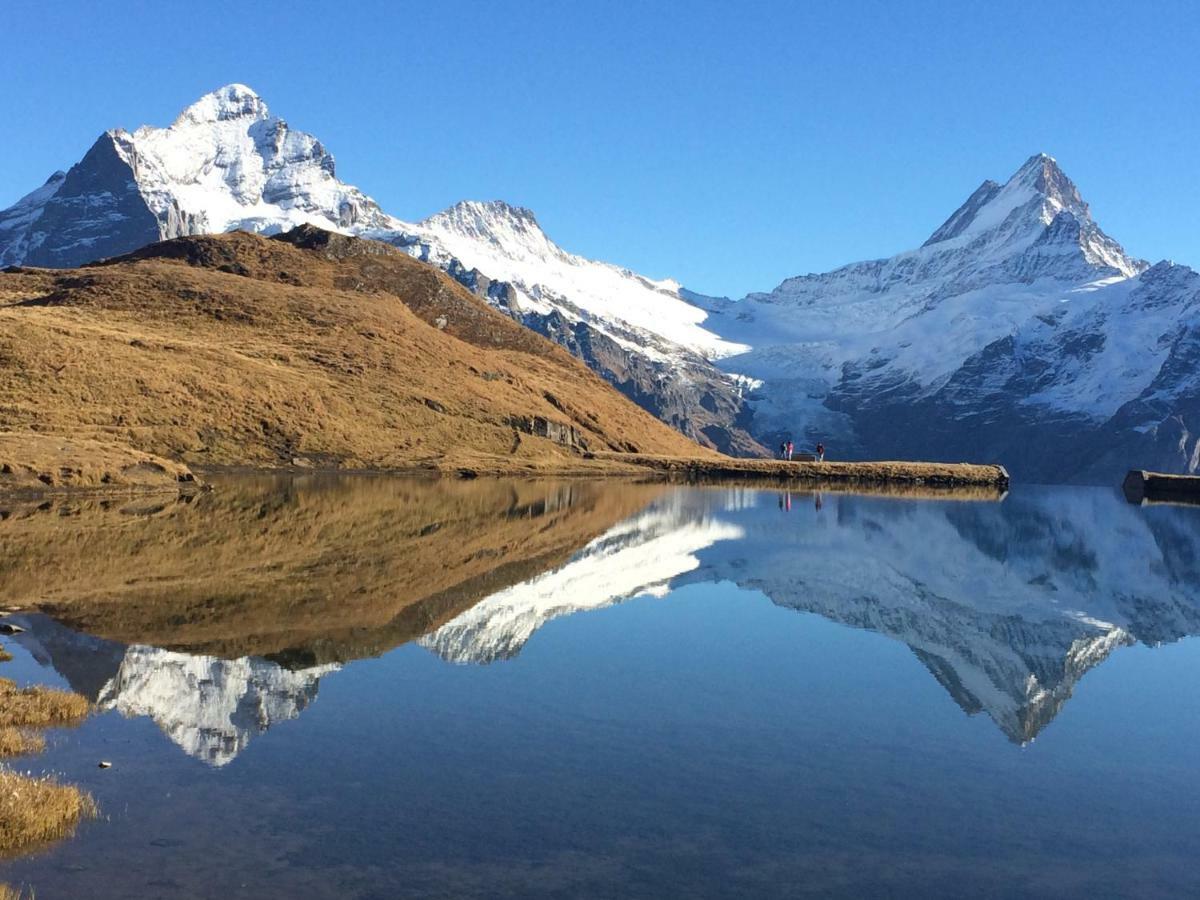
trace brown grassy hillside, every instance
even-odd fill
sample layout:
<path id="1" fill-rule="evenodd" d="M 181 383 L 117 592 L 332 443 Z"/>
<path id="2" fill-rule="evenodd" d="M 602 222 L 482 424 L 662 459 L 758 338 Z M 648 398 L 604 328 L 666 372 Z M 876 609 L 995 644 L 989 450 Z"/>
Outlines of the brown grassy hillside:
<path id="1" fill-rule="evenodd" d="M 242 233 L 175 239 L 93 267 L 65 271 L 21 269 L 0 273 L 0 431 L 34 431 L 115 442 L 194 465 L 326 465 L 393 468 L 473 468 L 481 472 L 613 467 L 613 462 L 584 459 L 585 451 L 644 452 L 673 455 L 712 455 L 638 408 L 558 347 L 493 310 L 442 273 L 384 244 L 333 235 L 306 227 L 274 239 Z"/>
<path id="2" fill-rule="evenodd" d="M 664 487 L 623 481 L 445 480 L 308 475 L 298 478 L 217 478 L 216 490 L 192 497 L 131 500 L 61 498 L 54 502 L 0 503 L 0 607 L 43 611 L 75 628 L 122 643 L 139 643 L 222 656 L 279 655 L 302 664 L 373 654 L 427 633 L 488 595 L 561 564 L 586 543 L 651 502 Z"/>

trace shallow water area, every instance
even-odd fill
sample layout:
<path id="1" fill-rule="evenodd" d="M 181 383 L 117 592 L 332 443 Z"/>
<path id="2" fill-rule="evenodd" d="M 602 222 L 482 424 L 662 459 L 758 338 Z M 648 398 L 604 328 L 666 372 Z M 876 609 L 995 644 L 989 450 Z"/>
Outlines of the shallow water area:
<path id="1" fill-rule="evenodd" d="M 0 605 L 24 605 L 4 677 L 69 686 L 94 700 L 98 712 L 77 729 L 52 733 L 47 752 L 14 765 L 56 774 L 93 792 L 104 814 L 55 847 L 0 863 L 0 881 L 36 887 L 38 897 L 749 896 L 1196 896 L 1200 773 L 1200 696 L 1200 508 L 1133 506 L 1108 489 L 1019 487 L 1006 496 L 898 496 L 615 483 L 229 477 L 211 494 L 169 501 L 69 501 L 10 509 L 0 523 Z"/>

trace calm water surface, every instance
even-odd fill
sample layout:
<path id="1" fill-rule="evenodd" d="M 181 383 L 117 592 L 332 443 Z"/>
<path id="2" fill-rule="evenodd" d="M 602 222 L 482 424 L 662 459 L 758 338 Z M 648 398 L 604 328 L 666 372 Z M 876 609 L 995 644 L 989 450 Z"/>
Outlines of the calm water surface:
<path id="1" fill-rule="evenodd" d="M 1200 508 L 1131 506 L 1110 490 L 1026 488 L 999 501 L 578 483 L 428 484 L 380 479 L 240 480 L 186 503 L 63 503 L 7 510 L 0 527 L 0 603 L 38 606 L 15 616 L 29 631 L 7 642 L 17 658 L 1 668 L 9 678 L 70 686 L 95 700 L 99 711 L 78 729 L 53 733 L 49 751 L 17 765 L 55 773 L 94 792 L 104 814 L 69 840 L 27 858 L 0 862 L 0 881 L 35 886 L 38 898 L 517 896 L 1195 896 L 1200 893 L 1200 642 Z"/>

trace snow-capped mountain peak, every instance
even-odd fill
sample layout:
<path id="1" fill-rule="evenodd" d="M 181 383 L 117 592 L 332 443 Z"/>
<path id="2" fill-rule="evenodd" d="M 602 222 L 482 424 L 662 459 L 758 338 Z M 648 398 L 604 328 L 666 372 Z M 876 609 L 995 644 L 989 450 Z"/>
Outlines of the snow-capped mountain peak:
<path id="1" fill-rule="evenodd" d="M 1132 258 L 1097 226 L 1077 187 L 1050 155 L 1040 153 L 1031 157 L 1002 185 L 990 180 L 983 183 L 931 236 L 922 246 L 921 251 L 939 252 L 963 248 L 971 250 L 971 258 L 985 262 L 1019 256 L 1032 250 L 1033 259 L 1018 264 L 1028 272 L 1041 272 L 1047 246 L 1055 246 L 1054 255 L 1064 258 L 1074 278 L 1079 263 L 1129 277 L 1145 268 L 1145 262 Z"/>
<path id="2" fill-rule="evenodd" d="M 354 188 L 337 181 L 333 156 L 313 135 L 290 129 L 286 122 L 270 114 L 267 105 L 251 88 L 233 83 L 212 92 L 189 106 L 168 129 L 143 126 L 131 135 L 115 133 L 149 207 L 160 220 L 169 219 L 171 206 L 178 207 L 186 224 L 181 229 L 168 227 L 167 232 L 193 233 L 241 228 L 258 231 L 275 231 L 307 223 L 340 231 L 364 221 L 380 226 L 384 218 L 375 203 Z"/>
<path id="3" fill-rule="evenodd" d="M 1011 178 L 1009 184 L 1029 187 L 1060 208 L 1066 208 L 1082 216 L 1088 215 L 1088 208 L 1082 199 L 1076 186 L 1063 171 L 1055 158 L 1045 153 L 1038 153 L 1029 158 Z"/>
<path id="4" fill-rule="evenodd" d="M 246 118 L 257 120 L 269 119 L 269 111 L 266 104 L 256 92 L 244 84 L 234 83 L 222 87 L 205 95 L 185 109 L 176 120 L 173 125 L 200 124 Z"/>
<path id="5" fill-rule="evenodd" d="M 670 358 L 673 353 L 693 353 L 710 359 L 737 353 L 746 348 L 720 339 L 703 325 L 708 313 L 680 297 L 678 281 L 649 279 L 627 269 L 566 252 L 545 234 L 531 211 L 499 201 L 465 201 L 412 226 L 425 246 L 427 258 L 444 266 L 446 258 L 453 258 L 466 268 L 479 271 L 492 280 L 506 282 L 518 292 L 520 306 L 524 311 L 545 315 L 557 313 L 574 322 L 586 322 L 626 347 L 637 346 L 658 362 Z"/>
<path id="6" fill-rule="evenodd" d="M 488 243 L 509 254 L 531 259 L 543 259 L 566 256 L 564 252 L 545 235 L 531 210 L 498 200 L 488 201 L 463 201 L 422 221 L 419 227 L 440 233 Z"/>

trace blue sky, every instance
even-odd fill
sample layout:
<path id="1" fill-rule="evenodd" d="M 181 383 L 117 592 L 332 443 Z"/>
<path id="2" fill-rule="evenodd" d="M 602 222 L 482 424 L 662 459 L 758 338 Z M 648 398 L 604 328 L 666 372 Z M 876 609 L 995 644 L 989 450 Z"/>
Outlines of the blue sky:
<path id="1" fill-rule="evenodd" d="M 569 250 L 612 261 L 656 277 L 675 277 L 694 290 L 735 295 L 770 288 L 785 277 L 916 247 L 984 178 L 1004 179 L 1034 152 L 1050 152 L 1079 186 L 1101 225 L 1136 255 L 1200 265 L 1200 11 L 1190 3 L 754 3 L 437 2 L 331 3 L 34 2 L 7 0 L 0 18 L 1 207 L 80 158 L 98 134 L 109 127 L 168 123 L 197 96 L 233 80 L 249 84 L 291 125 L 317 134 L 337 157 L 339 174 L 403 218 L 418 219 L 461 199 L 502 199 L 532 208 L 549 235 Z"/>

